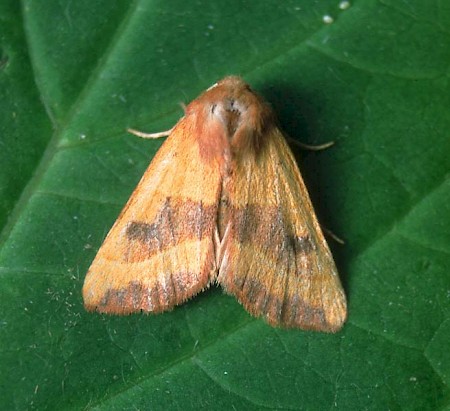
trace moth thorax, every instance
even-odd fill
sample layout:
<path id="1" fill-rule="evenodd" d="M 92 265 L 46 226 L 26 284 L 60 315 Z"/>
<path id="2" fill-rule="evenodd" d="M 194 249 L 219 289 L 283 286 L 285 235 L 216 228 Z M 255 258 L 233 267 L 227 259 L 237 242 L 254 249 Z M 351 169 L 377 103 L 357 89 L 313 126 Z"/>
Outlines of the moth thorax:
<path id="1" fill-rule="evenodd" d="M 236 132 L 240 126 L 243 122 L 243 118 L 245 117 L 246 107 L 241 104 L 238 100 L 231 98 L 227 98 L 219 102 L 212 104 L 211 109 L 212 114 L 217 117 L 225 128 L 228 140 L 231 142 Z"/>
<path id="2" fill-rule="evenodd" d="M 237 155 L 239 152 L 246 151 L 257 153 L 261 147 L 262 136 L 267 130 L 267 125 L 270 124 L 270 110 L 264 110 L 257 104 L 246 104 L 245 99 L 234 98 L 230 97 L 223 100 L 211 106 L 211 111 L 221 122 L 225 130 L 227 138 L 233 153 Z"/>

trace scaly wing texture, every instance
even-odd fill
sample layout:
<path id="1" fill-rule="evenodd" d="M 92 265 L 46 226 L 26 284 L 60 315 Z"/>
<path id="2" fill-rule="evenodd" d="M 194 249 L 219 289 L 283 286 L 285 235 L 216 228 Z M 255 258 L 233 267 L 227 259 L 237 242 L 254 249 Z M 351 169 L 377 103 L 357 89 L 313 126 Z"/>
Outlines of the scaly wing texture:
<path id="1" fill-rule="evenodd" d="M 333 259 L 315 216 L 308 194 L 292 154 L 279 130 L 275 127 L 265 138 L 263 150 L 253 162 L 236 160 L 232 178 L 225 185 L 222 203 L 227 204 L 225 222 L 228 226 L 222 250 L 218 281 L 229 293 L 234 294 L 249 312 L 256 316 L 264 316 L 269 324 L 332 332 L 339 330 L 346 318 L 346 301 Z"/>
<path id="2" fill-rule="evenodd" d="M 83 298 L 87 309 L 110 313 L 121 314 L 138 311 L 159 312 L 169 309 L 187 299 L 209 285 L 212 275 L 216 272 L 213 243 L 213 234 L 216 227 L 217 205 L 221 182 L 219 169 L 214 160 L 202 161 L 197 140 L 195 119 L 183 118 L 158 152 L 106 238 L 90 268 L 83 287 Z"/>

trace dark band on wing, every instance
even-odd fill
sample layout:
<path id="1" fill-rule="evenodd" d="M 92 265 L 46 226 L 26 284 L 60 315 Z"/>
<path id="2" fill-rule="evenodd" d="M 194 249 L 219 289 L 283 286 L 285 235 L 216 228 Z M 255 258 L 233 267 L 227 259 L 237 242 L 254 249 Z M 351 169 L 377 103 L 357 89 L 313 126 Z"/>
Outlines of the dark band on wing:
<path id="1" fill-rule="evenodd" d="M 201 202 L 196 202 L 189 200 L 181 200 L 168 197 L 154 221 L 150 222 L 131 221 L 126 228 L 125 234 L 129 241 L 128 253 L 125 257 L 127 261 L 139 261 L 155 255 L 160 252 L 175 246 L 186 240 L 194 239 L 201 240 L 205 237 L 211 237 L 216 224 L 217 212 L 217 205 L 204 206 Z"/>
<path id="2" fill-rule="evenodd" d="M 232 220 L 232 228 L 235 230 L 237 238 L 240 243 L 247 243 L 273 249 L 275 255 L 282 253 L 291 253 L 297 255 L 301 254 L 306 255 L 316 250 L 316 246 L 308 233 L 302 236 L 296 235 L 293 231 L 281 209 L 274 207 L 261 209 L 261 207 L 254 205 L 250 205 L 245 208 L 230 211 L 230 215 Z"/>
<path id="3" fill-rule="evenodd" d="M 172 274 L 165 284 L 158 282 L 149 287 L 144 284 L 137 281 L 130 282 L 126 287 L 116 288 L 111 288 L 106 291 L 98 306 L 93 308 L 100 312 L 104 312 L 118 314 L 126 314 L 139 311 L 150 312 L 162 312 L 186 300 L 202 288 L 202 284 L 190 284 L 189 288 L 181 279 L 190 279 L 198 277 L 192 273 L 184 272 Z"/>
<path id="4" fill-rule="evenodd" d="M 268 289 L 258 281 L 253 278 L 242 284 L 238 282 L 237 287 L 243 287 L 233 290 L 233 293 L 251 314 L 258 316 L 263 316 L 271 325 L 282 325 L 285 327 L 300 327 L 304 329 L 334 331 L 339 328 L 336 324 L 328 324 L 323 308 L 319 305 L 315 307 L 307 303 L 297 294 L 290 295 L 286 293 L 282 298 L 273 290 Z"/>

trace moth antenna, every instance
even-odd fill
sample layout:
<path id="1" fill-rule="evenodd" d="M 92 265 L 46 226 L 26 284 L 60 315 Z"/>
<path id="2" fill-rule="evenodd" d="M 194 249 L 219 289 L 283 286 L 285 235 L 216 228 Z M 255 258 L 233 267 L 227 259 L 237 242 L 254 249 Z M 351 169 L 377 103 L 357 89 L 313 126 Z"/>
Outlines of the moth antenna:
<path id="1" fill-rule="evenodd" d="M 334 145 L 335 143 L 336 142 L 332 141 L 318 145 L 309 145 L 298 141 L 290 137 L 287 137 L 288 141 L 296 145 L 302 149 L 307 150 L 314 151 L 318 151 L 326 149 Z"/>
<path id="2" fill-rule="evenodd" d="M 154 133 L 146 133 L 130 128 L 127 129 L 128 132 L 139 137 L 144 138 L 151 139 L 155 139 L 169 136 L 172 132 L 174 128 L 173 126 L 172 128 L 166 131 Z"/>

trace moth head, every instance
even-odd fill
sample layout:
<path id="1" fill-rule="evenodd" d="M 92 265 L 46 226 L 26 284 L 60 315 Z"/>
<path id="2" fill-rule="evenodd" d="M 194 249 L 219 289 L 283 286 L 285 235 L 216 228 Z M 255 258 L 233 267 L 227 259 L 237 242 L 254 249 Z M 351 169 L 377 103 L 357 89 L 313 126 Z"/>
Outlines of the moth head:
<path id="1" fill-rule="evenodd" d="M 209 118 L 211 122 L 218 121 L 221 125 L 234 155 L 238 155 L 241 153 L 248 155 L 250 152 L 257 155 L 263 147 L 264 143 L 264 136 L 274 124 L 274 115 L 272 110 L 269 105 L 240 78 L 235 76 L 229 76 L 217 83 L 204 94 L 204 96 L 208 102 L 209 114 Z"/>
<path id="2" fill-rule="evenodd" d="M 239 161 L 243 159 L 257 159 L 264 148 L 264 141 L 268 138 L 268 134 L 275 125 L 273 112 L 269 105 L 240 78 L 235 76 L 225 78 L 212 86 L 195 100 L 190 103 L 186 109 L 186 116 L 191 118 L 194 126 L 194 134 L 197 138 L 201 155 L 204 158 L 227 163 L 232 159 Z"/>

